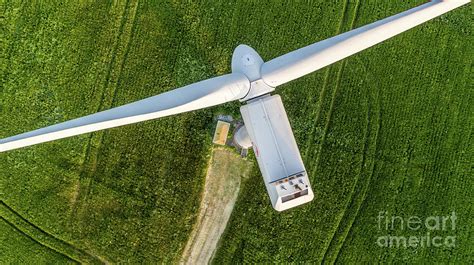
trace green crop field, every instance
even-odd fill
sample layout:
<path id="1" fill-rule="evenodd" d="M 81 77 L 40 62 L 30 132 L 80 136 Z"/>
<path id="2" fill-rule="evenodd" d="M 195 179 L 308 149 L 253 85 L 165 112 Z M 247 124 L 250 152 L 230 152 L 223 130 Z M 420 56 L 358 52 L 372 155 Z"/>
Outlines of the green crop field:
<path id="1" fill-rule="evenodd" d="M 281 213 L 273 211 L 255 160 L 251 177 L 243 181 L 234 211 L 214 257 L 214 263 L 269 262 L 353 263 L 357 262 L 474 263 L 474 238 L 473 205 L 474 122 L 472 6 L 465 6 L 377 46 L 281 87 L 277 91 L 282 97 L 315 193 L 315 200 L 309 204 Z M 267 60 L 300 47 L 405 10 L 425 2 L 421 0 L 255 1 L 2 1 L 0 7 L 0 138 L 114 107 L 230 71 L 231 52 L 240 42 L 252 46 Z M 0 154 L 1 237 L 0 263 L 178 263 L 197 216 L 210 151 L 215 115 L 221 113 L 238 115 L 238 102 L 212 108 L 56 141 Z M 390 230 L 379 223 L 380 211 L 388 218 L 396 216 L 402 219 L 457 215 L 455 228 L 433 229 L 424 224 L 416 231 L 398 221 Z M 455 238 L 455 245 L 394 247 L 380 245 L 379 237 L 386 236 Z"/>

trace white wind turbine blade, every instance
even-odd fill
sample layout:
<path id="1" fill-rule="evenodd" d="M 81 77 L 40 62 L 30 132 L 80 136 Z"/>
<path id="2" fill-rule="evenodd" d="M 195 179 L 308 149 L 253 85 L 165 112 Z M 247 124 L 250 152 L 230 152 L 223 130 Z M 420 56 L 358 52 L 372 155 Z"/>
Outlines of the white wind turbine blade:
<path id="1" fill-rule="evenodd" d="M 273 87 L 283 84 L 322 68 L 372 46 L 414 27 L 436 17 L 470 2 L 470 0 L 435 0 L 398 14 L 373 23 L 313 44 L 283 55 L 264 63 L 261 69 L 261 74 L 265 83 Z"/>
<path id="2" fill-rule="evenodd" d="M 14 149 L 63 138 L 81 134 L 157 118 L 213 106 L 242 98 L 247 94 L 250 88 L 250 83 L 244 74 L 237 73 L 233 73 L 202 81 L 164 93 L 125 105 L 83 117 L 25 133 L 3 139 L 0 140 L 0 152 Z"/>

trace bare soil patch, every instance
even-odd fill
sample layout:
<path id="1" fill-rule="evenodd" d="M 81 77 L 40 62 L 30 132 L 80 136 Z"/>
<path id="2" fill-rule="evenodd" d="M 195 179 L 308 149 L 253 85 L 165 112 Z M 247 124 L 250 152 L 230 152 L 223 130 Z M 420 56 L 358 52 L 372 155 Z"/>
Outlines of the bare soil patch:
<path id="1" fill-rule="evenodd" d="M 231 214 L 238 195 L 242 176 L 246 177 L 249 173 L 252 164 L 248 161 L 244 160 L 237 154 L 230 150 L 222 148 L 217 148 L 213 150 L 207 174 L 204 192 L 196 225 L 188 241 L 182 256 L 181 263 L 188 264 L 207 264 L 211 259 L 221 235 L 224 231 Z"/>

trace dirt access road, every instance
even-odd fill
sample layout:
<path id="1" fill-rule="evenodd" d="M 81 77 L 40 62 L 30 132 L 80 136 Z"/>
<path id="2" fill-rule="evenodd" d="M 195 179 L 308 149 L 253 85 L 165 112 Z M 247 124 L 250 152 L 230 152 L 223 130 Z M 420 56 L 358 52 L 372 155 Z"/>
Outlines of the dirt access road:
<path id="1" fill-rule="evenodd" d="M 220 237 L 224 231 L 232 211 L 240 189 L 241 178 L 248 176 L 252 163 L 243 159 L 233 151 L 223 148 L 215 148 L 212 153 L 206 178 L 205 187 L 198 217 L 197 222 L 192 232 L 182 255 L 181 263 L 186 264 L 207 264 L 211 260 Z"/>

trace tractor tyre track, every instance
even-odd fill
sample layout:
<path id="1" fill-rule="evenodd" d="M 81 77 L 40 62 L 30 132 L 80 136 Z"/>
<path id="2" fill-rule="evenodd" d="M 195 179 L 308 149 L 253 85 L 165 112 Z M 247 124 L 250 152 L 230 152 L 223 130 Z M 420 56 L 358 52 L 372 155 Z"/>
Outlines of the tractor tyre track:
<path id="1" fill-rule="evenodd" d="M 0 204 L 1 219 L 3 220 L 13 228 L 28 237 L 40 244 L 78 263 L 103 264 L 109 262 L 102 258 L 84 250 L 78 248 L 70 243 L 60 239 L 53 235 L 47 232 L 25 218 L 8 205 L 1 199 Z"/>
<path id="2" fill-rule="evenodd" d="M 137 1 L 127 1 L 121 17 L 119 29 L 114 44 L 106 71 L 106 75 L 102 90 L 100 101 L 96 112 L 111 108 L 115 102 L 124 67 L 129 54 L 131 44 L 136 28 L 136 24 L 139 2 Z M 71 216 L 71 222 L 78 213 L 79 209 L 89 194 L 91 185 L 93 181 L 92 177 L 96 169 L 99 150 L 104 138 L 105 133 L 102 131 L 90 134 L 87 144 L 80 176 L 78 198 L 74 204 Z M 121 49 L 121 43 L 125 43 Z M 107 87 L 110 87 L 109 92 Z"/>
<path id="3" fill-rule="evenodd" d="M 361 209 L 366 202 L 367 194 L 371 181 L 372 183 L 373 176 L 376 170 L 378 158 L 377 157 L 378 148 L 380 140 L 380 133 L 382 125 L 382 110 L 380 90 L 377 87 L 373 96 L 376 103 L 377 108 L 376 113 L 376 126 L 375 130 L 374 135 L 375 140 L 373 144 L 373 152 L 370 157 L 372 160 L 370 172 L 367 177 L 362 190 L 361 200 L 358 204 L 356 200 L 353 204 L 357 204 L 355 212 L 353 217 L 349 221 L 349 226 L 345 230 L 338 246 L 335 257 L 332 262 L 336 262 L 340 256 L 343 246 L 348 235 L 352 229 L 353 225 L 359 214 Z M 366 73 L 366 78 L 369 79 L 369 73 L 367 69 L 363 63 L 362 63 L 359 58 L 359 62 L 363 65 Z M 376 84 L 377 84 L 377 80 L 371 80 Z M 361 170 L 362 170 L 363 165 L 362 163 Z"/>
<path id="4" fill-rule="evenodd" d="M 324 102 L 324 99 L 326 95 L 329 82 L 330 71 L 332 67 L 328 66 L 325 70 L 322 88 L 321 87 L 320 97 L 318 101 L 318 106 L 312 114 L 312 116 L 315 116 L 314 121 L 315 126 L 311 127 L 311 132 L 306 146 L 307 146 L 304 156 L 307 157 L 310 148 L 310 144 L 315 141 L 315 133 L 317 125 L 321 115 L 322 110 L 322 106 Z M 341 17 L 340 22 L 334 35 L 339 35 L 341 32 L 343 27 L 343 23 L 345 19 L 347 8 L 350 0 L 346 0 L 344 3 Z M 319 157 L 321 152 L 322 143 L 321 141 L 320 147 L 318 152 L 318 156 L 315 162 L 316 168 L 319 161 Z"/>
<path id="5" fill-rule="evenodd" d="M 370 95 L 367 95 L 366 126 L 364 137 L 364 141 L 361 164 L 358 175 L 356 179 L 344 209 L 341 214 L 341 218 L 339 219 L 332 236 L 324 252 L 322 262 L 326 262 L 328 259 L 332 249 L 336 248 L 336 258 L 339 253 L 341 247 L 344 242 L 347 235 L 344 231 L 349 231 L 357 214 L 361 204 L 358 205 L 356 211 L 355 217 L 347 221 L 350 222 L 348 227 L 343 225 L 349 217 L 350 218 L 348 211 L 350 205 L 357 204 L 357 196 L 360 183 L 360 178 L 366 162 L 366 158 L 369 145 L 371 121 Z M 318 168 L 321 155 L 327 135 L 328 130 L 331 124 L 331 119 L 334 109 L 336 99 L 341 83 L 342 73 L 347 65 L 347 60 L 343 60 L 339 66 L 336 78 L 335 88 L 332 95 L 331 102 L 324 129 L 319 152 L 317 158 L 314 171 Z M 339 32 L 341 31 L 346 21 L 350 20 L 349 25 L 349 30 L 353 28 L 357 17 L 360 4 L 360 0 L 357 0 L 353 8 L 353 12 L 349 14 L 349 1 L 346 1 L 344 7 L 343 14 L 339 28 Z M 361 189 L 363 193 L 362 200 L 365 200 L 365 192 L 370 182 L 371 177 L 368 177 Z M 342 241 L 337 239 L 338 233 L 343 233 Z M 331 261 L 334 262 L 335 258 Z"/>
<path id="6" fill-rule="evenodd" d="M 40 245 L 45 247 L 58 254 L 78 264 L 80 264 L 80 262 L 72 257 L 49 246 L 44 244 L 28 234 L 23 231 L 17 226 L 13 223 L 6 219 L 2 216 L 0 216 L 1 221 L 2 220 L 13 229 L 15 230 L 24 236 L 30 239 Z"/>

